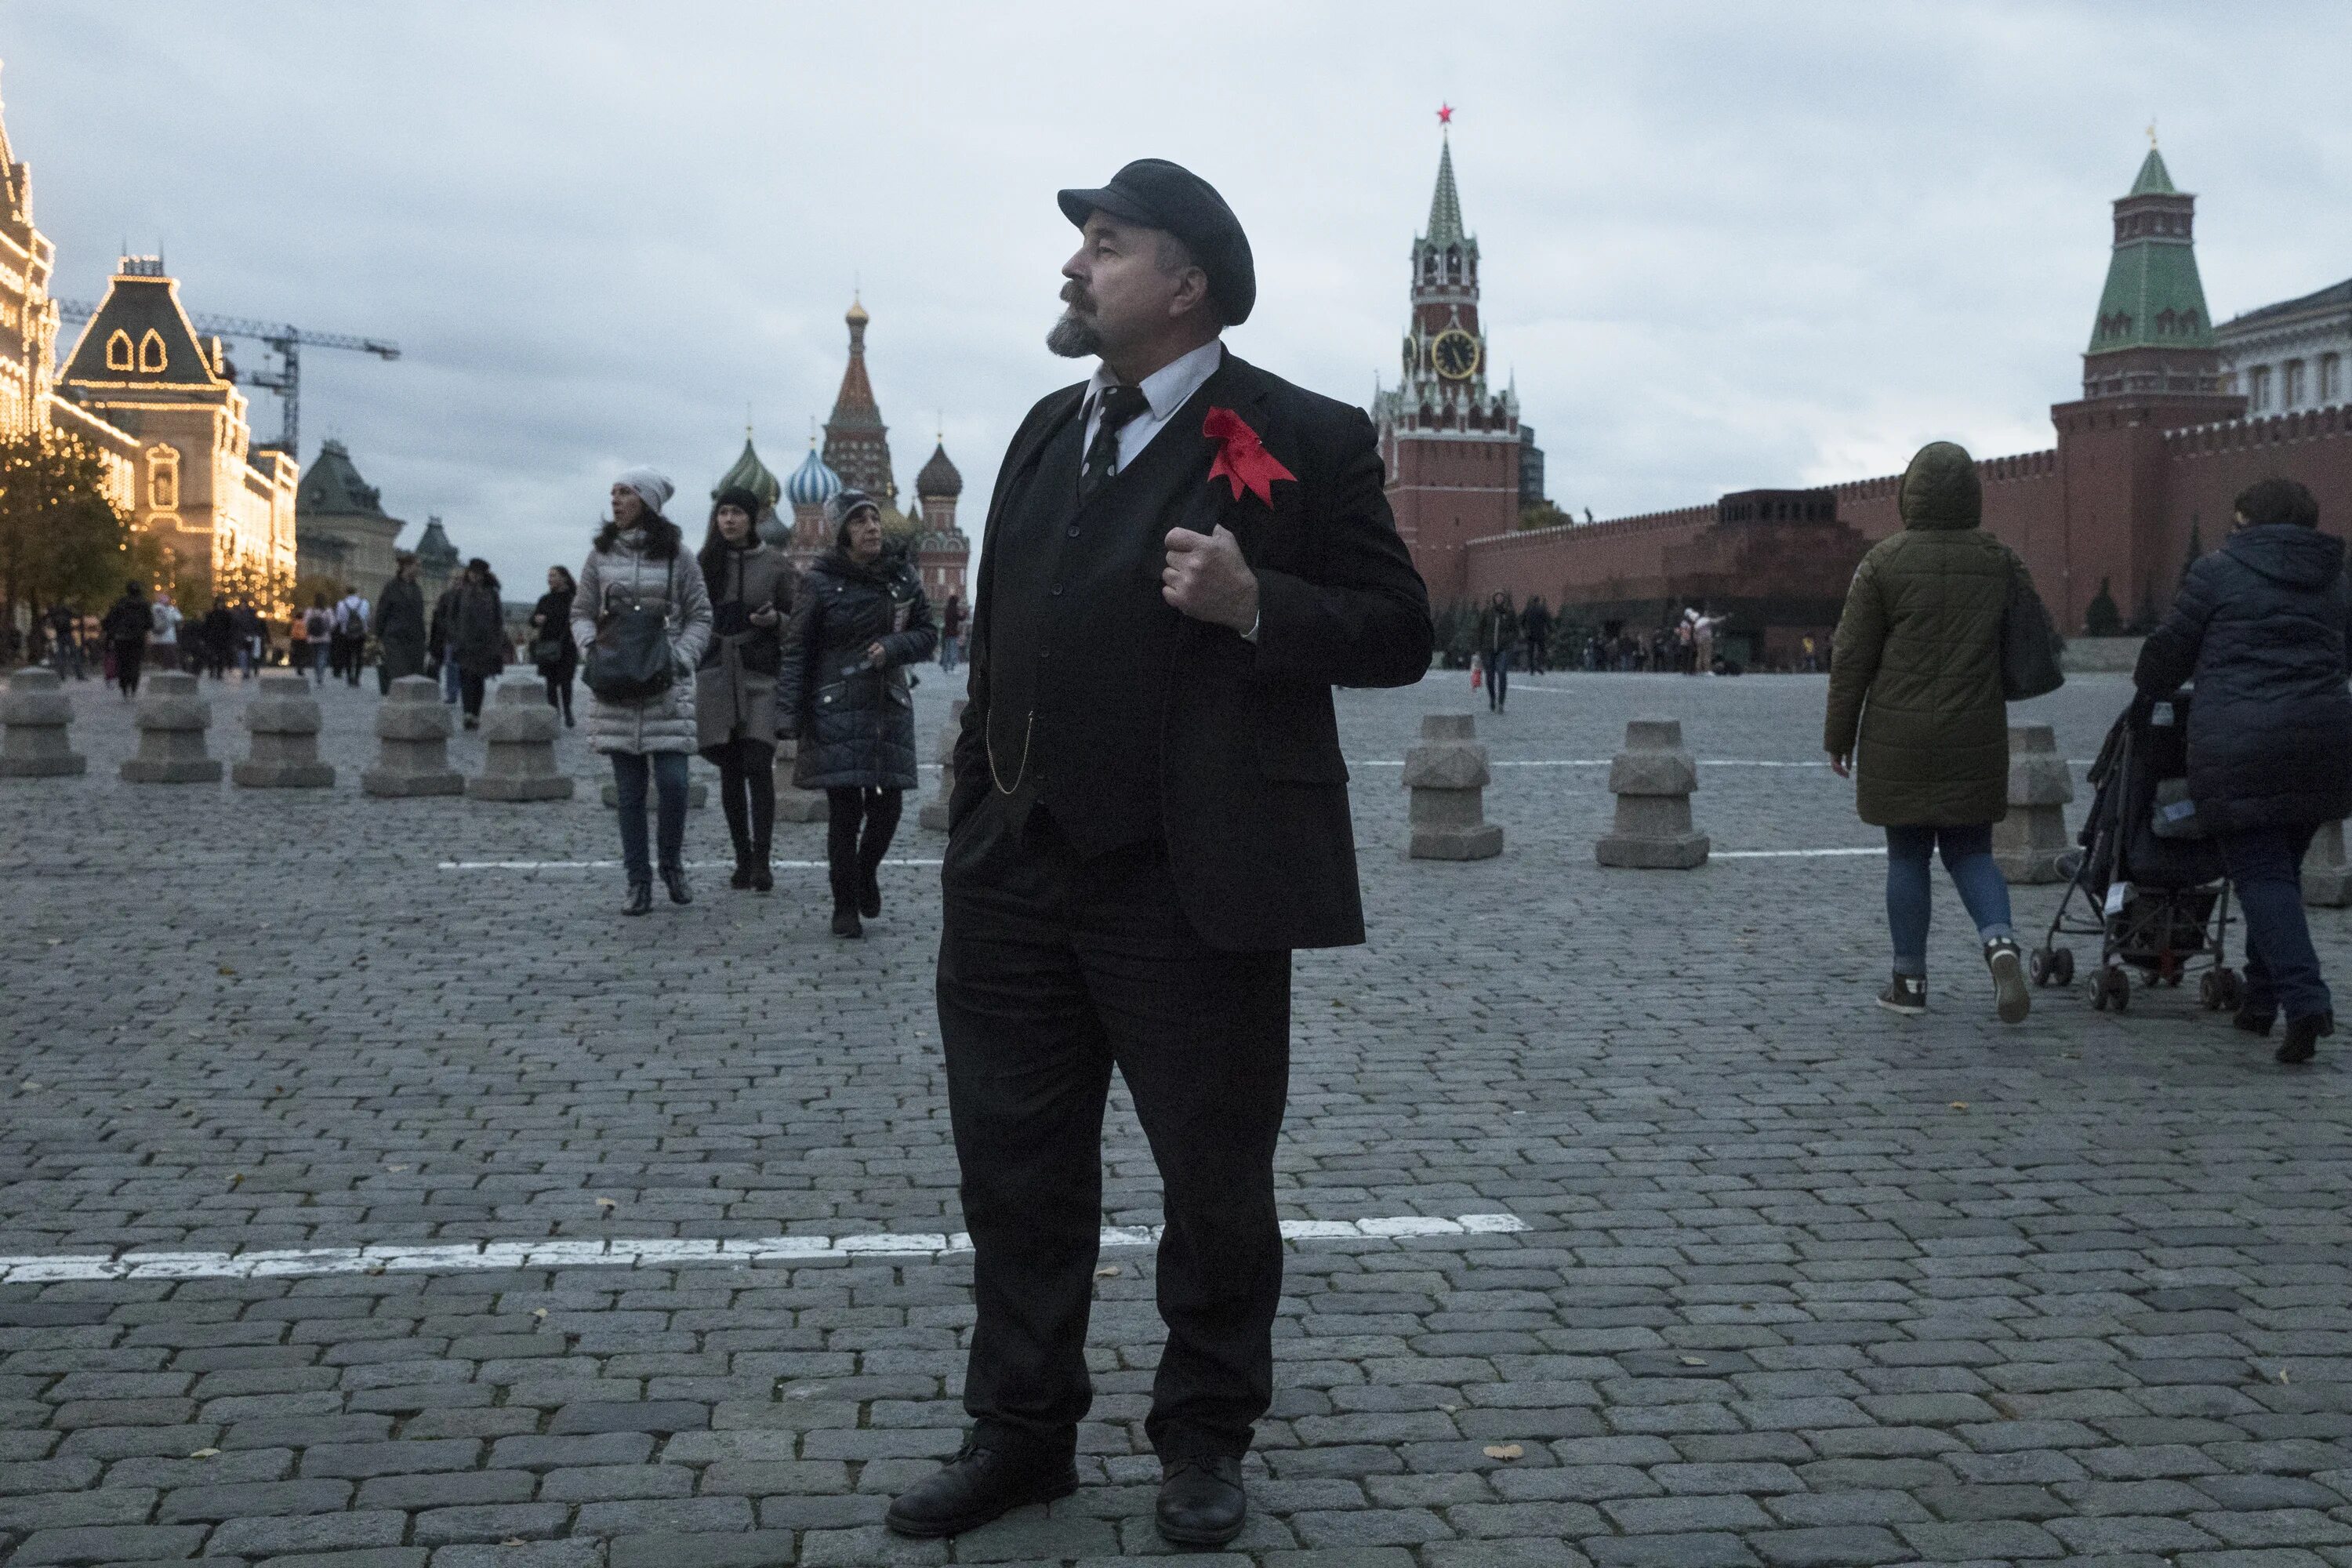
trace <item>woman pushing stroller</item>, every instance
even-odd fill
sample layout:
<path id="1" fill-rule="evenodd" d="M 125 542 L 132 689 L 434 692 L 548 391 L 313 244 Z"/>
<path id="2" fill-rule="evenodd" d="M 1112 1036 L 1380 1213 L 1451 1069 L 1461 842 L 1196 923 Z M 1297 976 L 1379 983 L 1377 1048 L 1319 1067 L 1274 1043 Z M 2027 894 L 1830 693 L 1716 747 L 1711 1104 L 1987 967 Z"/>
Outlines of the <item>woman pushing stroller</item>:
<path id="1" fill-rule="evenodd" d="M 2142 648 L 2134 677 L 2141 705 L 2165 700 L 2192 679 L 2196 694 L 2189 713 L 2187 787 L 2200 820 L 2220 847 L 2246 923 L 2245 991 L 2236 1026 L 2266 1037 L 2284 1014 L 2285 1029 L 2275 1057 L 2282 1063 L 2307 1062 L 2334 1027 L 2331 1001 L 2305 920 L 2298 873 L 2318 826 L 2352 814 L 2352 690 L 2347 690 L 2347 647 L 2352 646 L 2352 585 L 2346 582 L 2344 542 L 2319 531 L 2316 499 L 2301 483 L 2275 478 L 2257 482 L 2235 498 L 2235 529 L 2221 547 L 2191 564 L 2168 616 Z"/>

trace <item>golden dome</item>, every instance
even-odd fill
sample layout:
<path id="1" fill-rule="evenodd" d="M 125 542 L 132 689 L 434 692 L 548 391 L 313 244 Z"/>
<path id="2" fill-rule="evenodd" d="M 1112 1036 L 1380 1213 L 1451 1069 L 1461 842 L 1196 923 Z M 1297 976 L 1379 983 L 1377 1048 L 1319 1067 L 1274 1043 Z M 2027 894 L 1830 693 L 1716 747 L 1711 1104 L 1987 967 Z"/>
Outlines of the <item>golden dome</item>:
<path id="1" fill-rule="evenodd" d="M 853 302 L 845 318 L 847 323 L 854 326 L 862 326 L 871 319 L 855 296 Z"/>

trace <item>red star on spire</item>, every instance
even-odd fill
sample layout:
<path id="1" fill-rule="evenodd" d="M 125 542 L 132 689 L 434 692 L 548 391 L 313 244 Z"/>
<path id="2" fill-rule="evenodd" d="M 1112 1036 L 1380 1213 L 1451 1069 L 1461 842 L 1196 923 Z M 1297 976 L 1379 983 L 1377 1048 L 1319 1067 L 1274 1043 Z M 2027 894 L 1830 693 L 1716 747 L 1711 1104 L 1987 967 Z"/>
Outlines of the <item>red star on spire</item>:
<path id="1" fill-rule="evenodd" d="M 1450 127 L 1450 121 L 1455 110 L 1451 105 L 1442 103 L 1440 108 L 1436 112 L 1442 127 Z"/>

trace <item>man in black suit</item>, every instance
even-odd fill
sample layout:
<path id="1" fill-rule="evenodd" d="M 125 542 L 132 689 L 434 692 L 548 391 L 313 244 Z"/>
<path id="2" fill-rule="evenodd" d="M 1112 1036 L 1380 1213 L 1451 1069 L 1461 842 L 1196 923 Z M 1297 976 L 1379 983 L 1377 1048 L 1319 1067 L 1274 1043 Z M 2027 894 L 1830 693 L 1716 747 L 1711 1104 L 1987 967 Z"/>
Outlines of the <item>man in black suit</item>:
<path id="1" fill-rule="evenodd" d="M 1428 669 L 1433 635 L 1425 592 L 1394 529 L 1374 435 L 1363 412 L 1297 388 L 1225 353 L 1219 334 L 1249 315 L 1255 289 L 1247 238 L 1216 191 L 1174 163 L 1131 163 L 1104 189 L 1061 192 L 1062 211 L 1083 230 L 1048 347 L 1101 368 L 1034 405 L 1010 445 L 991 504 L 970 631 L 970 697 L 956 750 L 938 983 L 941 1032 L 978 1301 L 964 1397 L 974 1427 L 956 1459 L 894 1501 L 888 1523 L 908 1535 L 948 1535 L 1076 1489 L 1075 1432 L 1091 1400 L 1083 1349 L 1100 1230 L 1100 1129 L 1113 1067 L 1125 1076 L 1164 1184 L 1157 1300 L 1169 1330 L 1145 1430 L 1163 1463 L 1160 1529 L 1187 1545 L 1229 1542 L 1244 1522 L 1240 1462 L 1272 1395 L 1271 1330 L 1283 1273 L 1272 1164 L 1287 1090 L 1290 950 L 1364 940 L 1349 814 L 1330 687 L 1409 685 Z"/>

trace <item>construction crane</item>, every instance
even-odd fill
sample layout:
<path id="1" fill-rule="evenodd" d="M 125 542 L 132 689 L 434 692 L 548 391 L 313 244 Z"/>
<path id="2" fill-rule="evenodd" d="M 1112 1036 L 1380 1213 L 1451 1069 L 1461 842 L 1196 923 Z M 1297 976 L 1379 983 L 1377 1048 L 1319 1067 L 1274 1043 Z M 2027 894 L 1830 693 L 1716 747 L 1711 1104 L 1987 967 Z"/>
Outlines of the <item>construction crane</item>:
<path id="1" fill-rule="evenodd" d="M 233 376 L 243 384 L 278 393 L 282 400 L 282 448 L 299 460 L 299 350 L 303 347 L 362 352 L 389 362 L 402 357 L 399 346 L 391 341 L 349 335 L 307 331 L 291 325 L 205 314 L 193 314 L 189 321 L 198 331 L 222 337 L 258 341 L 280 356 L 277 370 L 244 371 Z M 88 301 L 58 300 L 61 319 L 85 322 L 96 314 L 97 306 Z"/>

